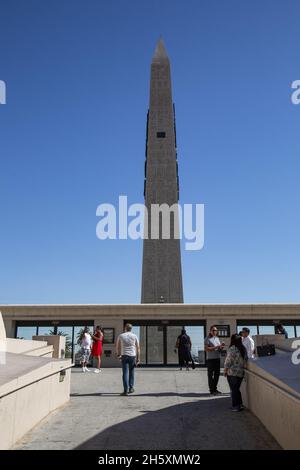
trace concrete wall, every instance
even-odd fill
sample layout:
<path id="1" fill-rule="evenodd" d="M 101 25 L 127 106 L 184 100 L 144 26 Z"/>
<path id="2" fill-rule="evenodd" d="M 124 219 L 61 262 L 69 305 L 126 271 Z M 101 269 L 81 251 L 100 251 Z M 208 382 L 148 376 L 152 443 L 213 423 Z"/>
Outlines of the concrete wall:
<path id="1" fill-rule="evenodd" d="M 53 350 L 53 346 L 48 346 L 47 342 L 41 341 L 26 340 L 20 339 L 7 338 L 5 341 L 6 347 L 6 352 L 11 352 L 17 354 L 22 354 L 35 356 L 39 356 L 52 357 Z"/>
<path id="2" fill-rule="evenodd" d="M 6 337 L 6 332 L 4 323 L 1 312 L 0 313 L 0 340 L 4 340 Z"/>
<path id="3" fill-rule="evenodd" d="M 6 336 L 12 338 L 14 338 L 15 334 L 15 323 L 17 323 L 13 320 L 4 315 L 3 319 L 4 325 L 6 332 Z"/>
<path id="4" fill-rule="evenodd" d="M 64 336 L 60 335 L 39 335 L 37 336 L 33 336 L 32 339 L 34 341 L 41 341 L 46 342 L 47 345 L 52 346 L 53 352 L 52 357 L 55 358 L 64 358 L 65 356 L 65 349 L 66 339 Z"/>
<path id="5" fill-rule="evenodd" d="M 123 332 L 123 318 L 111 318 L 105 317 L 99 318 L 99 317 L 95 319 L 95 326 L 99 325 L 104 328 L 115 328 L 115 340 L 114 344 L 103 344 L 103 348 L 102 363 L 103 367 L 120 367 L 120 361 L 115 353 L 117 337 Z"/>
<path id="6" fill-rule="evenodd" d="M 0 398 L 0 416 L 1 420 L 0 433 L 0 449 L 9 449 L 27 432 L 52 411 L 64 404 L 69 400 L 70 388 L 70 370 L 67 370 L 63 381 L 60 381 L 60 373 L 38 380 L 33 383 L 5 396 Z"/>
<path id="7" fill-rule="evenodd" d="M 244 404 L 248 407 L 250 411 L 256 415 L 262 423 L 284 449 L 295 449 L 300 450 L 300 381 L 299 366 L 293 366 L 290 361 L 290 353 L 282 353 L 271 357 L 259 359 L 255 361 L 249 361 L 245 379 L 242 385 L 242 392 Z"/>
<path id="8" fill-rule="evenodd" d="M 1 355 L 0 376 L 0 449 L 9 449 L 27 432 L 49 413 L 69 400 L 70 390 L 70 360 L 58 360 L 52 359 L 53 345 L 43 341 L 21 340 L 5 337 L 5 331 L 0 312 L 0 351 Z M 60 352 L 60 346 L 65 344 L 65 338 L 55 336 L 53 344 L 57 345 Z"/>

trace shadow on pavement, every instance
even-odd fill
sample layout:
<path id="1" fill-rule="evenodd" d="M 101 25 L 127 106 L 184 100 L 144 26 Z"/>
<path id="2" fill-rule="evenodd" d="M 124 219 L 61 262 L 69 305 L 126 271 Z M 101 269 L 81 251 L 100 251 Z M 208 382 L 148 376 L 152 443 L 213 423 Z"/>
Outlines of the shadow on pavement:
<path id="1" fill-rule="evenodd" d="M 219 398 L 223 396 L 227 397 L 231 395 L 227 393 L 225 393 L 216 397 L 211 397 L 210 393 L 185 393 L 167 392 L 155 393 L 157 392 L 154 393 L 137 393 L 131 394 L 127 397 L 169 397 L 167 396 L 172 397 L 176 396 L 181 397 L 189 397 L 194 398 L 192 397 L 199 398 L 204 397 L 215 398 Z M 121 393 L 104 392 L 102 393 L 99 392 L 95 393 L 89 393 L 85 394 L 77 393 L 71 393 L 70 396 L 73 397 L 77 397 L 100 396 L 114 396 L 119 397 Z"/>
<path id="2" fill-rule="evenodd" d="M 127 407 L 127 403 L 131 407 L 135 396 L 131 398 L 124 397 L 124 415 L 117 418 L 122 421 L 107 428 L 81 444 L 75 449 L 110 449 L 121 450 L 128 449 L 132 450 L 141 449 L 199 450 L 204 449 L 279 449 L 278 445 L 256 418 L 246 410 L 237 414 L 230 411 L 230 398 L 223 396 L 219 399 L 201 400 L 175 405 L 155 411 L 148 411 L 142 410 L 136 411 L 143 414 L 131 419 L 126 419 L 131 409 Z M 190 394 L 194 396 L 205 396 L 205 394 Z"/>

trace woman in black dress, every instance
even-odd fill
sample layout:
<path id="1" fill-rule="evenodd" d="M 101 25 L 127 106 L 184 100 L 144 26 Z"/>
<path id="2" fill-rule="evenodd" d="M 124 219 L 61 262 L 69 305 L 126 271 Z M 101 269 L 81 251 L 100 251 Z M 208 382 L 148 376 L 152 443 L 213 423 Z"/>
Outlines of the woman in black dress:
<path id="1" fill-rule="evenodd" d="M 181 334 L 178 338 L 176 344 L 176 348 L 178 348 L 178 354 L 180 370 L 185 366 L 186 366 L 186 370 L 189 370 L 189 362 L 192 362 L 192 366 L 194 369 L 194 362 L 191 355 L 191 349 L 192 345 L 190 337 L 187 334 L 185 329 L 182 329 Z"/>

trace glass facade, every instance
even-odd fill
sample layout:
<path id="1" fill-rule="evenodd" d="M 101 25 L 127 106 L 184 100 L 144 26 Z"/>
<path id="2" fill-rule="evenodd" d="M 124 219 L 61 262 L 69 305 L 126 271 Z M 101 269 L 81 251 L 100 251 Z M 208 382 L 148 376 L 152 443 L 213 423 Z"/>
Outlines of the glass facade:
<path id="1" fill-rule="evenodd" d="M 171 365 L 172 364 L 178 364 L 178 351 L 175 347 L 178 336 L 181 334 L 182 327 L 180 326 L 167 326 L 167 334 L 166 338 L 167 344 L 167 363 Z"/>
<path id="2" fill-rule="evenodd" d="M 285 328 L 288 334 L 288 338 L 292 338 L 296 337 L 296 331 L 294 331 L 298 328 L 294 326 L 285 325 Z"/>
<path id="3" fill-rule="evenodd" d="M 250 331 L 250 336 L 253 336 L 258 334 L 258 330 L 257 325 L 253 326 L 249 325 L 239 325 L 238 323 L 237 328 L 237 333 L 239 333 L 241 332 L 243 327 L 247 327 Z"/>
<path id="4" fill-rule="evenodd" d="M 59 335 L 65 336 L 66 340 L 65 347 L 65 357 L 68 358 L 72 358 L 73 354 L 73 342 L 74 344 L 73 337 L 73 333 L 74 327 L 70 326 L 63 326 L 58 328 L 57 333 Z"/>
<path id="5" fill-rule="evenodd" d="M 275 334 L 275 329 L 274 325 L 260 325 L 259 323 L 258 328 L 259 334 L 262 335 Z"/>
<path id="6" fill-rule="evenodd" d="M 16 338 L 20 339 L 31 340 L 33 336 L 37 335 L 37 326 L 21 326 L 17 328 L 16 337 Z"/>
<path id="7" fill-rule="evenodd" d="M 237 323 L 237 332 L 241 331 L 243 327 L 248 327 L 250 330 L 250 335 L 253 336 L 258 334 L 260 335 L 275 334 L 275 324 L 280 322 L 278 321 L 271 322 L 266 320 L 238 320 Z M 300 337 L 300 320 L 287 320 L 281 322 L 288 334 L 288 338 Z"/>
<path id="8" fill-rule="evenodd" d="M 186 330 L 191 339 L 192 347 L 191 351 L 193 359 L 196 364 L 203 364 L 205 363 L 204 340 L 204 327 L 202 326 L 186 326 Z"/>
<path id="9" fill-rule="evenodd" d="M 54 334 L 54 327 L 50 325 L 48 326 L 38 326 L 38 335 L 49 335 Z"/>
<path id="10" fill-rule="evenodd" d="M 164 328 L 161 326 L 148 326 L 147 329 L 147 362 L 151 364 L 155 364 L 162 365 L 164 362 Z"/>
<path id="11" fill-rule="evenodd" d="M 28 340 L 32 339 L 32 336 L 39 335 L 43 336 L 48 335 L 62 335 L 66 337 L 65 358 L 71 358 L 73 362 L 77 365 L 80 363 L 80 357 L 79 353 L 80 349 L 79 337 L 81 332 L 85 326 L 89 326 L 92 333 L 94 327 L 92 320 L 88 320 L 86 323 L 83 321 L 77 322 L 53 322 L 56 324 L 50 325 L 45 322 L 38 322 L 34 323 L 28 322 L 17 322 L 16 331 L 16 338 L 24 339 Z"/>
<path id="12" fill-rule="evenodd" d="M 201 365 L 205 364 L 204 340 L 205 330 L 204 322 L 192 322 L 194 324 L 172 321 L 146 321 L 128 320 L 127 322 L 133 325 L 133 331 L 137 336 L 140 342 L 141 358 L 141 363 L 145 365 L 178 365 L 178 351 L 176 348 L 176 341 L 184 326 L 191 339 L 192 345 L 191 354 L 196 364 Z"/>

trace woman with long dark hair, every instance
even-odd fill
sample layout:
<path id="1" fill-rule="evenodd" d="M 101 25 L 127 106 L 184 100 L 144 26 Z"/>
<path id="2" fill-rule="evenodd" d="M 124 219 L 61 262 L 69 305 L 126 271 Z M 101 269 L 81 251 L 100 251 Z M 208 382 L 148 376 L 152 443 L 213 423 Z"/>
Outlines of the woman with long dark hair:
<path id="1" fill-rule="evenodd" d="M 244 372 L 245 362 L 247 358 L 246 350 L 243 345 L 241 336 L 234 334 L 231 337 L 231 342 L 227 354 L 224 365 L 224 376 L 227 377 L 228 383 L 231 391 L 232 405 L 232 411 L 242 411 L 243 407 L 242 398 L 240 390 L 241 384 L 244 376 Z"/>
<path id="2" fill-rule="evenodd" d="M 102 352 L 103 332 L 101 326 L 96 326 L 96 329 L 92 336 L 93 342 L 91 354 L 93 358 L 96 358 L 97 362 L 97 368 L 93 371 L 98 374 L 101 370 L 101 360 Z"/>

